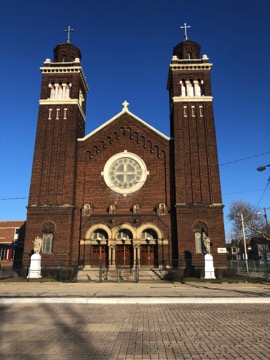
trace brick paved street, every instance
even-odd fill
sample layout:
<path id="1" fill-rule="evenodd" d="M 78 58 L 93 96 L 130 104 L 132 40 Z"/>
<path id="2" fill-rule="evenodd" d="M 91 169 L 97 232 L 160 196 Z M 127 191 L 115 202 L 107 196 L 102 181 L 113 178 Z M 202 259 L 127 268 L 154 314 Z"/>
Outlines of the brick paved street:
<path id="1" fill-rule="evenodd" d="M 11 305 L 1 305 L 1 335 L 0 358 L 7 360 L 15 359 L 26 360 L 87 359 L 98 360 L 161 359 L 259 359 L 264 360 L 270 358 L 270 334 L 269 330 L 270 310 L 270 304 L 174 304 L 164 305 L 158 304 L 142 305 L 136 304 L 108 305 L 50 304 L 15 304 Z"/>

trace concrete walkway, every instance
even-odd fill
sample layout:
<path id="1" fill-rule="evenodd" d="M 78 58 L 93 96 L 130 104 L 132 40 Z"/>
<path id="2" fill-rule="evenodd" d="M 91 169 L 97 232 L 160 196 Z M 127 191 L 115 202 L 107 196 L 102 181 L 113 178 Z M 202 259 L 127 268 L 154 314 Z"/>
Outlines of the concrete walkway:
<path id="1" fill-rule="evenodd" d="M 231 303 L 235 302 L 248 303 L 252 302 L 263 303 L 270 303 L 270 283 L 243 283 L 211 282 L 198 282 L 174 283 L 162 281 L 142 283 L 114 283 L 106 282 L 98 283 L 94 282 L 84 283 L 64 283 L 31 281 L 22 283 L 18 282 L 0 282 L 0 303 L 22 303 L 29 302 L 80 303 L 148 303 L 200 303 Z"/>
<path id="2" fill-rule="evenodd" d="M 138 283 L 49 283 L 34 281 L 22 283 L 0 281 L 0 359 L 11 360 L 170 360 L 214 360 L 262 360 L 270 358 L 270 337 L 269 333 L 270 309 L 270 284 L 190 282 L 184 284 L 164 282 Z"/>

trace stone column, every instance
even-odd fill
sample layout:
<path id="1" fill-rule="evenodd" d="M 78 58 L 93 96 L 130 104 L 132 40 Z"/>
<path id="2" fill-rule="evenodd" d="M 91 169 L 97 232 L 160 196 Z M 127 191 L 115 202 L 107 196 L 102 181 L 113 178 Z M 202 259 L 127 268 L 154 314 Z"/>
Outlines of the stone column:
<path id="1" fill-rule="evenodd" d="M 111 258 L 112 262 L 111 260 L 111 266 L 114 267 L 115 267 L 116 263 L 115 265 L 115 257 L 116 257 L 115 255 L 116 245 L 111 245 L 111 253 L 112 251 Z"/>

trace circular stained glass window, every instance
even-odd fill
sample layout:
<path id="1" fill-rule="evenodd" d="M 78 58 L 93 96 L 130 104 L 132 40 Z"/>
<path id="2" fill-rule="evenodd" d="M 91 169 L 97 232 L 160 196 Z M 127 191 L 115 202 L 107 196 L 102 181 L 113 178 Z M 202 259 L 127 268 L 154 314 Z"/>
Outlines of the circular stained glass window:
<path id="1" fill-rule="evenodd" d="M 148 173 L 144 162 L 141 158 L 136 155 L 132 153 L 127 152 L 123 152 L 115 155 L 109 159 L 105 165 L 103 175 L 104 175 L 104 179 L 108 187 L 115 192 L 125 194 L 134 192 L 138 190 L 142 187 L 145 182 Z"/>

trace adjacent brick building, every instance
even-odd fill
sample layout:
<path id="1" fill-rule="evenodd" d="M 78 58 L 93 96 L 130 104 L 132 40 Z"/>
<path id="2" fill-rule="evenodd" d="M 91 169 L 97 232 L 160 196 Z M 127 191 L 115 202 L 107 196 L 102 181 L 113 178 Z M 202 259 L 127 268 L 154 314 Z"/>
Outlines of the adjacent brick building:
<path id="1" fill-rule="evenodd" d="M 11 265 L 9 266 L 19 267 L 21 263 L 22 251 L 24 242 L 25 230 L 25 221 L 1 221 L 0 224 L 0 265 L 4 266 Z"/>
<path id="2" fill-rule="evenodd" d="M 97 266 L 100 261 L 109 266 L 120 264 L 131 266 L 137 261 L 143 266 L 158 266 L 165 263 L 181 268 L 202 265 L 205 250 L 204 238 L 210 239 L 210 247 L 216 267 L 223 266 L 227 256 L 218 252 L 218 248 L 225 248 L 225 242 L 222 205 L 210 76 L 211 64 L 206 55 L 200 57 L 200 47 L 196 42 L 186 39 L 174 48 L 167 84 L 170 103 L 170 137 L 166 136 L 129 111 L 127 102 L 123 103 L 122 111 L 89 134 L 85 134 L 85 121 L 86 99 L 88 88 L 81 64 L 81 54 L 79 49 L 69 43 L 58 45 L 54 50 L 54 61 L 47 59 L 41 68 L 42 80 L 40 102 L 27 219 L 25 247 L 25 260 L 31 251 L 35 236 L 43 237 L 42 262 L 48 262 L 55 259 L 73 263 L 78 260 L 83 264 Z"/>

